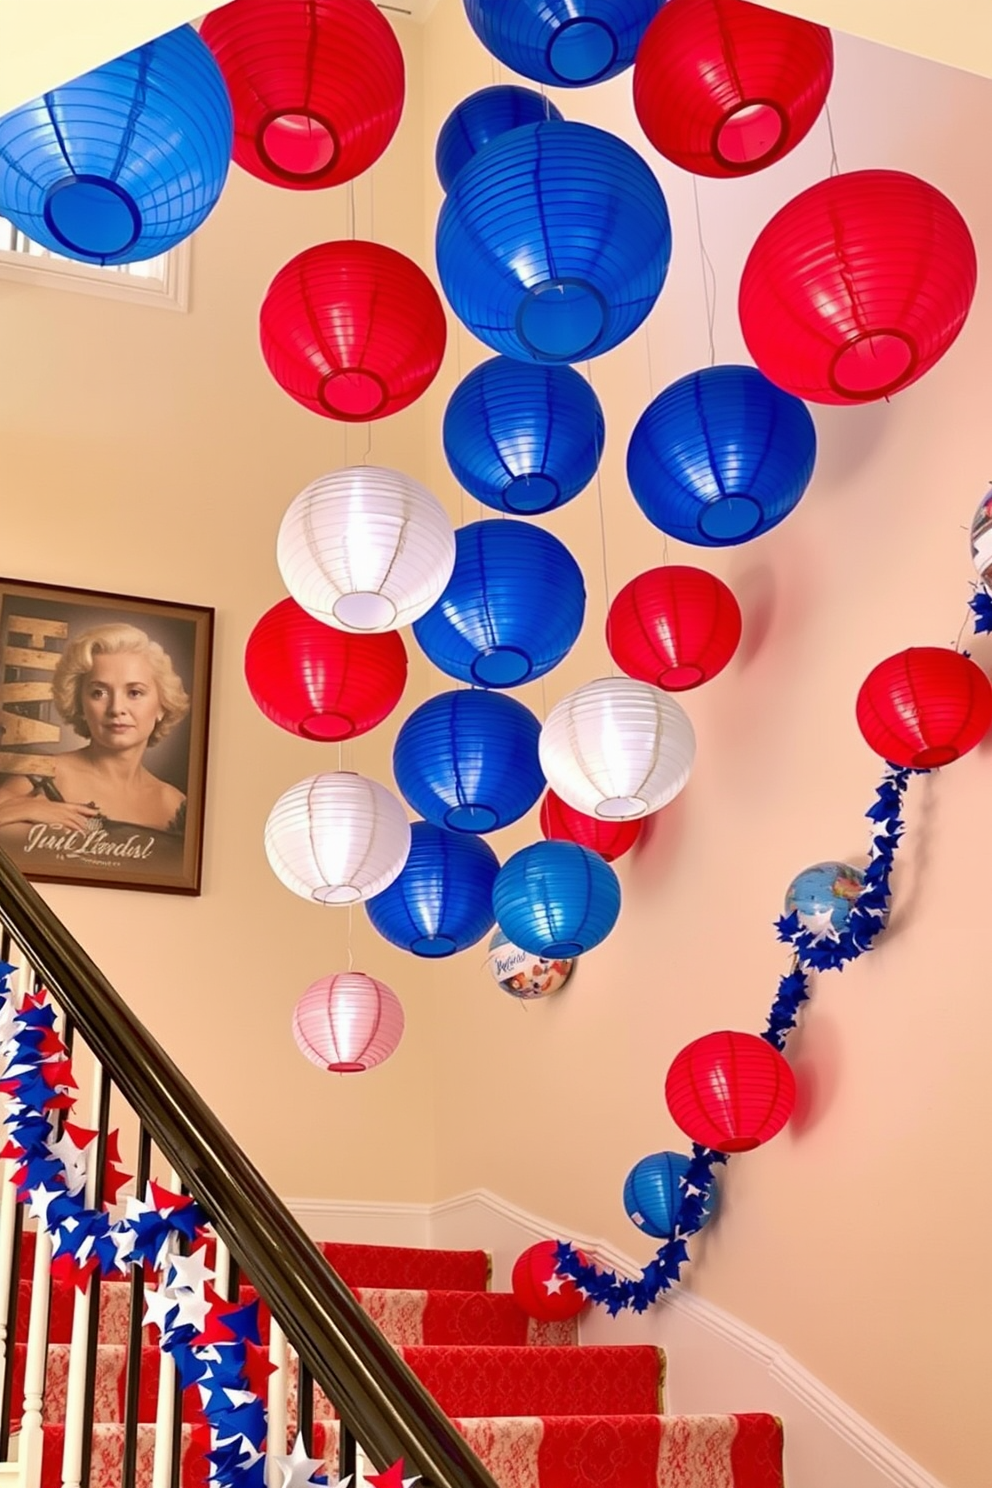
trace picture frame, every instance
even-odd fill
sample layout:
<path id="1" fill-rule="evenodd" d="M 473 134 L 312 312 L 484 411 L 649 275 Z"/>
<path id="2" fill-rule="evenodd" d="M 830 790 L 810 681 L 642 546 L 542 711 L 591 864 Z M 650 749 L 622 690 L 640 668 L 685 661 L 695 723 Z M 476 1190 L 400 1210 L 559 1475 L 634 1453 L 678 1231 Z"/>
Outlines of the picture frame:
<path id="1" fill-rule="evenodd" d="M 201 883 L 214 609 L 100 591 L 0 578 L 0 848 L 32 881 L 198 895 Z"/>

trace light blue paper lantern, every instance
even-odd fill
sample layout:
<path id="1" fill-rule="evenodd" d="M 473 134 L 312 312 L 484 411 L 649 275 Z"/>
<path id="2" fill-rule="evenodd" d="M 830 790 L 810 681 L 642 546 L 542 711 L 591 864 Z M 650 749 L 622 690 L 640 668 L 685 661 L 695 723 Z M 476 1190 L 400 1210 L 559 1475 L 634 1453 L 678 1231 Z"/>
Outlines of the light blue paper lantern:
<path id="1" fill-rule="evenodd" d="M 464 0 L 471 27 L 489 51 L 514 71 L 545 84 L 574 87 L 585 86 L 613 76 L 631 66 L 644 31 L 665 0 Z"/>
<path id="2" fill-rule="evenodd" d="M 399 877 L 383 892 L 365 903 L 368 917 L 375 929 L 387 940 L 417 956 L 436 959 L 446 957 L 471 946 L 488 933 L 493 927 L 492 889 L 500 864 L 493 850 L 478 837 L 468 833 L 450 831 L 427 822 L 412 822 L 410 855 Z"/>
<path id="3" fill-rule="evenodd" d="M 544 529 L 517 521 L 493 519 L 472 523 L 456 531 L 456 560 L 451 578 L 436 604 L 413 626 L 415 638 L 428 657 L 447 675 L 485 688 L 508 688 L 545 675 L 562 660 L 577 640 L 583 623 L 586 595 L 581 569 L 564 544 Z"/>
<path id="4" fill-rule="evenodd" d="M 671 253 L 671 230 L 666 203 L 656 177 L 641 156 L 618 137 L 583 123 L 552 120 L 523 126 L 498 137 L 466 164 L 455 179 L 439 215 L 436 243 L 437 265 L 443 289 L 455 314 L 478 338 L 498 352 L 526 361 L 565 363 L 597 356 L 620 343 L 644 322 L 665 282 Z"/>
<path id="5" fill-rule="evenodd" d="M 500 84 L 481 89 L 462 100 L 449 115 L 439 133 L 435 153 L 436 170 L 443 189 L 447 192 L 461 168 L 490 141 L 524 124 L 551 118 L 560 120 L 563 116 L 558 108 L 547 98 L 534 90 L 511 84 Z"/>
<path id="6" fill-rule="evenodd" d="M 797 506 L 812 476 L 816 453 L 815 426 L 803 401 L 775 386 L 754 367 L 723 364 L 689 374 L 667 388 L 648 406 L 635 427 L 628 447 L 627 476 L 635 499 L 650 522 L 668 535 L 692 544 L 713 547 L 741 544 L 773 528 Z"/>
<path id="7" fill-rule="evenodd" d="M 227 88 L 214 57 L 191 26 L 183 26 L 42 96 L 0 118 L 0 212 L 33 241 L 60 255 L 96 264 L 123 264 L 151 258 L 170 250 L 194 231 L 214 207 L 227 177 L 233 142 L 232 110 Z"/>
<path id="8" fill-rule="evenodd" d="M 481 363 L 460 382 L 449 402 L 443 422 L 443 444 L 450 468 L 463 488 L 489 507 L 522 516 L 536 516 L 563 505 L 579 494 L 594 477 L 604 450 L 605 422 L 602 407 L 589 382 L 571 367 L 533 364 L 498 356 Z"/>
<path id="9" fill-rule="evenodd" d="M 504 695 L 486 691 L 448 691 L 429 699 L 412 713 L 400 730 L 394 747 L 393 764 L 397 786 L 409 805 L 429 822 L 461 832 L 488 832 L 507 825 L 526 813 L 537 802 L 545 783 L 538 756 L 539 721 L 524 705 Z"/>
<path id="10" fill-rule="evenodd" d="M 636 1163 L 627 1176 L 623 1192 L 623 1203 L 628 1216 L 640 1231 L 657 1238 L 671 1239 L 674 1233 L 675 1221 L 685 1193 L 682 1183 L 690 1168 L 690 1160 L 682 1154 L 667 1151 L 646 1156 Z M 716 1183 L 712 1182 L 703 1204 L 703 1224 L 707 1223 L 715 1210 L 717 1199 Z"/>
<path id="11" fill-rule="evenodd" d="M 499 927 L 511 942 L 534 955 L 555 959 L 576 957 L 595 947 L 609 935 L 620 913 L 621 893 L 618 877 L 600 855 L 571 842 L 552 840 L 533 844 L 514 854 L 501 869 L 493 888 L 493 905 Z"/>

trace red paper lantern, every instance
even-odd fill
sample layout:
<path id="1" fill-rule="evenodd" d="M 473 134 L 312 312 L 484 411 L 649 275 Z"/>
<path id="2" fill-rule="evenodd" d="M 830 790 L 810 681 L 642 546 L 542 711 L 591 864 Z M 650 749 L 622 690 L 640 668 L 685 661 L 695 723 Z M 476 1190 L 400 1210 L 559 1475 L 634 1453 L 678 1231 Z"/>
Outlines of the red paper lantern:
<path id="1" fill-rule="evenodd" d="M 265 612 L 248 638 L 245 654 L 245 673 L 250 692 L 261 711 L 275 724 L 301 737 L 329 741 L 341 741 L 368 732 L 389 715 L 400 700 L 407 679 L 407 652 L 397 631 L 366 635 L 343 632 L 316 621 L 289 597 Z"/>
<path id="2" fill-rule="evenodd" d="M 609 611 L 606 630 L 608 649 L 619 667 L 629 676 L 671 691 L 689 690 L 711 679 L 727 665 L 739 645 L 742 629 L 741 610 L 730 588 L 717 577 L 696 567 L 673 565 L 648 570 L 628 583 L 618 594 Z"/>
<path id="3" fill-rule="evenodd" d="M 833 45 L 828 29 L 742 0 L 667 0 L 645 33 L 637 55 L 634 72 L 634 106 L 647 138 L 664 156 L 685 169 L 704 176 L 730 177 L 757 171 L 787 154 L 808 132 L 824 105 L 833 75 Z"/>
<path id="4" fill-rule="evenodd" d="M 793 1110 L 796 1095 L 794 1073 L 782 1054 L 764 1039 L 748 1033 L 721 1030 L 698 1039 L 683 1048 L 673 1061 L 666 1078 L 665 1093 L 669 1110 L 677 1125 L 697 1144 L 729 1153 L 751 1150 L 776 1135 L 787 1122 Z"/>
<path id="5" fill-rule="evenodd" d="M 639 836 L 643 825 L 643 818 L 625 821 L 594 818 L 575 810 L 549 789 L 545 796 L 540 809 L 540 826 L 545 839 L 570 841 L 598 853 L 609 863 L 620 857 L 632 848 Z"/>
<path id="6" fill-rule="evenodd" d="M 199 34 L 212 50 L 228 86 L 234 112 L 234 160 L 264 182 L 299 190 L 323 188 L 346 182 L 369 168 L 382 154 L 396 130 L 403 107 L 405 85 L 403 56 L 393 31 L 372 0 L 234 0 L 205 16 Z"/>
<path id="7" fill-rule="evenodd" d="M 857 722 L 868 745 L 887 761 L 901 767 L 932 768 L 947 765 L 980 743 L 992 724 L 992 684 L 973 660 L 951 649 L 936 647 L 910 648 L 883 661 L 872 670 L 859 691 L 856 708 Z"/>
<path id="8" fill-rule="evenodd" d="M 362 1072 L 384 1062 L 397 1048 L 403 1035 L 405 1021 L 402 1007 L 395 993 L 381 981 L 359 972 L 343 972 L 322 978 L 310 986 L 298 1001 L 293 1013 L 292 1030 L 296 1045 L 308 1060 L 329 1072 L 352 1073 Z"/>
<path id="9" fill-rule="evenodd" d="M 939 360 L 961 331 L 974 295 L 977 275 L 976 250 L 963 216 L 939 190 L 910 174 L 885 170 L 868 170 L 827 178 L 802 193 L 780 210 L 760 233 L 745 264 L 739 295 L 740 320 L 747 346 L 760 370 L 782 388 L 802 398 L 829 404 L 853 404 L 889 396 L 917 380 Z"/>
<path id="10" fill-rule="evenodd" d="M 260 310 L 262 354 L 277 383 L 294 399 L 317 414 L 348 422 L 375 420 L 409 406 L 426 390 L 440 367 L 446 343 L 446 320 L 439 296 L 427 276 L 411 259 L 384 245 L 359 240 L 326 243 L 309 248 L 290 260 L 272 280 Z"/>
<path id="11" fill-rule="evenodd" d="M 562 1321 L 577 1316 L 588 1301 L 570 1278 L 557 1275 L 556 1240 L 545 1240 L 531 1246 L 518 1257 L 513 1267 L 511 1284 L 514 1297 L 522 1310 L 532 1317 L 541 1321 Z M 589 1265 L 588 1259 L 580 1252 L 576 1252 L 583 1265 Z"/>

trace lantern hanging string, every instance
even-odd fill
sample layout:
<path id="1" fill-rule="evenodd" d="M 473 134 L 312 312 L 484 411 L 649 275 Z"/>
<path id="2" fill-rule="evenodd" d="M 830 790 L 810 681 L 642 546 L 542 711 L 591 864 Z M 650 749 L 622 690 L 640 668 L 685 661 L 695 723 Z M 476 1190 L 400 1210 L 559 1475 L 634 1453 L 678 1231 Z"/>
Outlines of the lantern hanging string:
<path id="1" fill-rule="evenodd" d="M 840 174 L 840 170 L 829 103 L 824 104 L 824 114 L 827 126 L 831 151 L 831 158 L 829 172 L 829 176 L 833 177 Z"/>
<path id="2" fill-rule="evenodd" d="M 710 366 L 716 366 L 715 325 L 717 298 L 717 279 L 716 272 L 705 245 L 701 213 L 698 179 L 693 174 L 692 181 L 697 229 L 706 312 L 710 358 Z"/>

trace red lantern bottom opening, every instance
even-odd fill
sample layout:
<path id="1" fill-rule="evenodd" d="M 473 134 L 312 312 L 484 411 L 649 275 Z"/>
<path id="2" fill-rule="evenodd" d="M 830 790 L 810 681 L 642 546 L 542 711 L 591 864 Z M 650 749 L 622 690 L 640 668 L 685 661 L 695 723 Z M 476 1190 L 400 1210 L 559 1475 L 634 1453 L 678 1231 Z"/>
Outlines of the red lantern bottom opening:
<path id="1" fill-rule="evenodd" d="M 660 670 L 656 680 L 656 685 L 665 690 L 676 691 L 691 689 L 706 680 L 706 675 L 702 668 L 692 664 L 683 664 Z"/>
<path id="2" fill-rule="evenodd" d="M 956 761 L 959 757 L 959 751 L 953 746 L 933 746 L 918 752 L 913 756 L 912 763 L 914 767 L 923 769 L 940 767 Z"/>
<path id="3" fill-rule="evenodd" d="M 712 142 L 712 150 L 717 161 L 731 169 L 745 171 L 770 162 L 771 158 L 780 153 L 788 135 L 788 118 L 775 100 L 750 100 L 739 104 L 727 114 L 715 129 Z"/>
<path id="4" fill-rule="evenodd" d="M 266 119 L 256 132 L 256 145 L 260 157 L 270 170 L 287 180 L 311 184 L 330 170 L 338 156 L 339 146 L 335 132 L 329 123 L 318 116 L 302 110 L 277 113 Z"/>
<path id="5" fill-rule="evenodd" d="M 581 279 L 557 278 L 547 280 L 530 289 L 517 310 L 516 331 L 523 343 L 542 360 L 554 362 L 573 362 L 591 350 L 603 334 L 609 319 L 608 307 L 600 292 L 591 284 Z"/>
<path id="6" fill-rule="evenodd" d="M 739 1153 L 756 1149 L 761 1144 L 758 1139 L 741 1137 L 742 1138 L 728 1138 L 720 1142 L 717 1150 L 726 1153 Z"/>
<path id="7" fill-rule="evenodd" d="M 902 331 L 880 329 L 864 333 L 851 340 L 834 355 L 828 374 L 830 386 L 838 394 L 853 401 L 868 401 L 883 397 L 897 390 L 910 379 L 918 364 L 918 350 L 914 341 Z"/>
<path id="8" fill-rule="evenodd" d="M 544 474 L 518 475 L 505 487 L 502 493 L 503 502 L 509 511 L 524 515 L 539 515 L 552 509 L 558 504 L 560 497 L 560 487 L 554 479 Z"/>
<path id="9" fill-rule="evenodd" d="M 343 368 L 331 372 L 324 378 L 318 390 L 319 401 L 331 416 L 346 421 L 362 421 L 376 417 L 385 407 L 389 399 L 389 391 L 375 373 L 359 368 Z"/>
<path id="10" fill-rule="evenodd" d="M 350 738 L 355 732 L 355 721 L 343 715 L 325 712 L 313 714 L 299 723 L 299 731 L 303 736 L 315 740 L 336 742 Z"/>
<path id="11" fill-rule="evenodd" d="M 365 1072 L 366 1066 L 360 1063 L 350 1062 L 328 1064 L 326 1069 L 330 1072 L 344 1073 L 357 1072 Z"/>
<path id="12" fill-rule="evenodd" d="M 621 821 L 633 819 L 644 815 L 648 810 L 647 802 L 640 798 L 634 797 L 615 797 L 605 799 L 597 804 L 595 811 L 596 817 L 606 820 L 617 820 Z"/>

